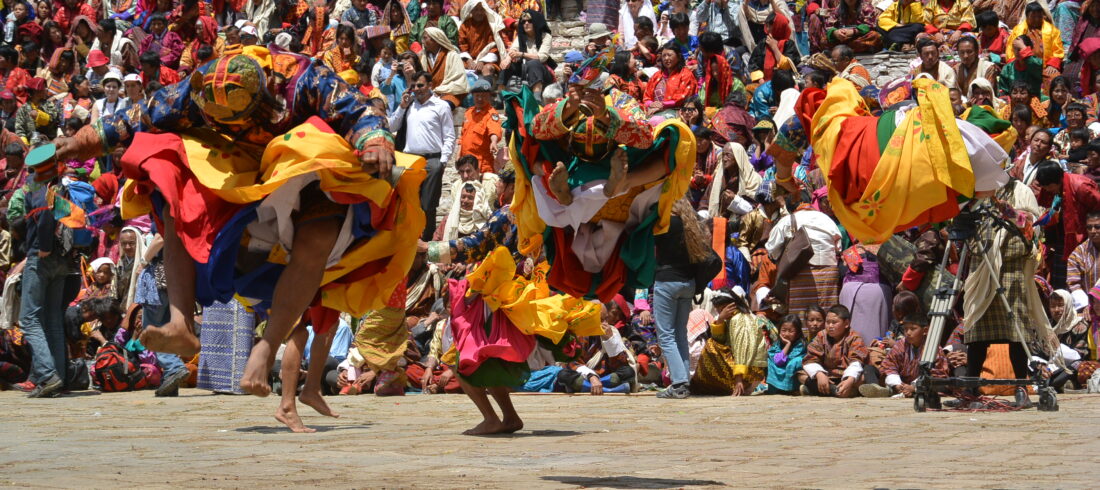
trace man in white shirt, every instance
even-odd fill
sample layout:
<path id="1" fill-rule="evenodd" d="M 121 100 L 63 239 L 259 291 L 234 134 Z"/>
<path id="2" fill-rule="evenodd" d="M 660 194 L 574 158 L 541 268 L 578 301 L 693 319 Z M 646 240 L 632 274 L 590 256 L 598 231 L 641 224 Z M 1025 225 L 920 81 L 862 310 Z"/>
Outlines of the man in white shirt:
<path id="1" fill-rule="evenodd" d="M 426 225 L 422 235 L 423 241 L 430 241 L 436 226 L 436 213 L 442 191 L 443 163 L 449 162 L 455 145 L 455 134 L 450 106 L 445 101 L 433 95 L 430 74 L 422 71 L 412 77 L 411 84 L 402 96 L 402 101 L 391 119 L 391 131 L 396 134 L 406 127 L 404 152 L 425 157 L 427 161 L 427 176 L 420 188 L 421 205 L 426 215 Z"/>

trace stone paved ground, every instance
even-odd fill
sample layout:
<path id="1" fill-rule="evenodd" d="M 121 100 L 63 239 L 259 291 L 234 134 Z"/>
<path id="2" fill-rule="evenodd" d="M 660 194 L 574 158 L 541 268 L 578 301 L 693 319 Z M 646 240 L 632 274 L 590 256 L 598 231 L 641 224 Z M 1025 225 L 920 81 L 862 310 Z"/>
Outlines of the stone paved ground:
<path id="1" fill-rule="evenodd" d="M 305 421 L 320 430 L 314 434 L 291 434 L 270 418 L 276 400 L 217 395 L 185 389 L 178 399 L 157 399 L 149 392 L 118 394 L 85 393 L 53 400 L 29 400 L 14 392 L 0 393 L 0 431 L 6 440 L 0 447 L 0 485 L 23 487 L 186 487 L 191 488 L 315 486 L 334 488 L 422 487 L 435 488 L 581 488 L 761 487 L 782 488 L 1095 488 L 1095 455 L 1100 453 L 1100 398 L 1088 395 L 1064 396 L 1058 413 L 914 413 L 908 401 L 883 399 L 867 400 L 792 399 L 787 397 L 695 398 L 683 401 L 661 400 L 651 396 L 587 396 L 531 395 L 514 397 L 528 428 L 512 437 L 470 438 L 458 434 L 475 423 L 475 408 L 461 395 L 379 398 L 367 396 L 328 399 L 345 417 L 333 420 L 311 415 Z"/>

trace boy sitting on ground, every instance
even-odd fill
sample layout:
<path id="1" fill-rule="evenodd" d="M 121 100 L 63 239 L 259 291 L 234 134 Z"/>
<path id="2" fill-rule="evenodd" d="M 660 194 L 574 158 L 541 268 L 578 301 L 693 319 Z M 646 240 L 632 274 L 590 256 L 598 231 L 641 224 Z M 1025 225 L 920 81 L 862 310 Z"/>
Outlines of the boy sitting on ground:
<path id="1" fill-rule="evenodd" d="M 907 398 L 912 398 L 914 391 L 913 383 L 919 375 L 919 367 L 922 350 L 927 338 L 930 323 L 924 314 L 918 312 L 910 315 L 902 320 L 903 338 L 897 341 L 887 353 L 879 368 L 868 366 L 865 372 L 865 383 L 859 387 L 859 393 L 866 397 L 885 397 L 900 393 Z M 938 349 L 932 372 L 934 377 L 947 377 L 947 361 L 942 350 Z M 882 385 L 881 375 L 885 375 L 885 386 Z"/>
<path id="2" fill-rule="evenodd" d="M 830 396 L 848 398 L 857 396 L 859 387 L 863 381 L 863 373 L 869 352 L 861 336 L 850 328 L 851 314 L 848 308 L 842 305 L 835 305 L 828 310 L 824 329 L 811 342 L 803 362 L 803 372 L 799 374 L 799 381 L 802 385 L 801 391 L 803 395 Z"/>

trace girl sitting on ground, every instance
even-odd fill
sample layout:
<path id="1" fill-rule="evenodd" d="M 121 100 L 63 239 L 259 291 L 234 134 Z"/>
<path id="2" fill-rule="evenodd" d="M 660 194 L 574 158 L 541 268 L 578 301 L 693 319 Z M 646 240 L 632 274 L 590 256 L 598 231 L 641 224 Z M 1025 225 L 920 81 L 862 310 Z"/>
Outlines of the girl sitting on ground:
<path id="1" fill-rule="evenodd" d="M 772 343 L 768 351 L 768 364 L 766 381 L 768 386 L 767 394 L 798 394 L 799 388 L 797 381 L 797 372 L 802 369 L 803 359 L 806 353 L 806 345 L 803 335 L 803 326 L 800 316 L 791 314 L 785 317 L 779 328 L 779 336 L 777 341 Z"/>

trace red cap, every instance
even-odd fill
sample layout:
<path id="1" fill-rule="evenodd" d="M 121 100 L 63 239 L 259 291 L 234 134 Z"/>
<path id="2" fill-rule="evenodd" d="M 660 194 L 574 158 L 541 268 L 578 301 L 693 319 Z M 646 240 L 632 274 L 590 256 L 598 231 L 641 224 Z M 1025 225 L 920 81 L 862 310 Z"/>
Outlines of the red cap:
<path id="1" fill-rule="evenodd" d="M 629 319 L 631 315 L 630 309 L 628 304 L 625 299 L 621 294 L 617 294 L 613 299 L 613 301 L 618 307 L 622 313 L 625 318 Z"/>
<path id="2" fill-rule="evenodd" d="M 15 96 L 13 92 L 9 90 L 5 90 L 1 92 L 0 93 L 0 100 L 14 100 Z"/>
<path id="3" fill-rule="evenodd" d="M 87 61 L 87 65 L 89 68 L 93 68 L 106 65 L 110 62 L 107 57 L 101 50 L 91 50 L 88 55 Z"/>
<path id="4" fill-rule="evenodd" d="M 44 90 L 46 87 L 46 82 L 43 78 L 39 77 L 32 77 L 26 84 L 27 89 L 33 91 Z"/>

